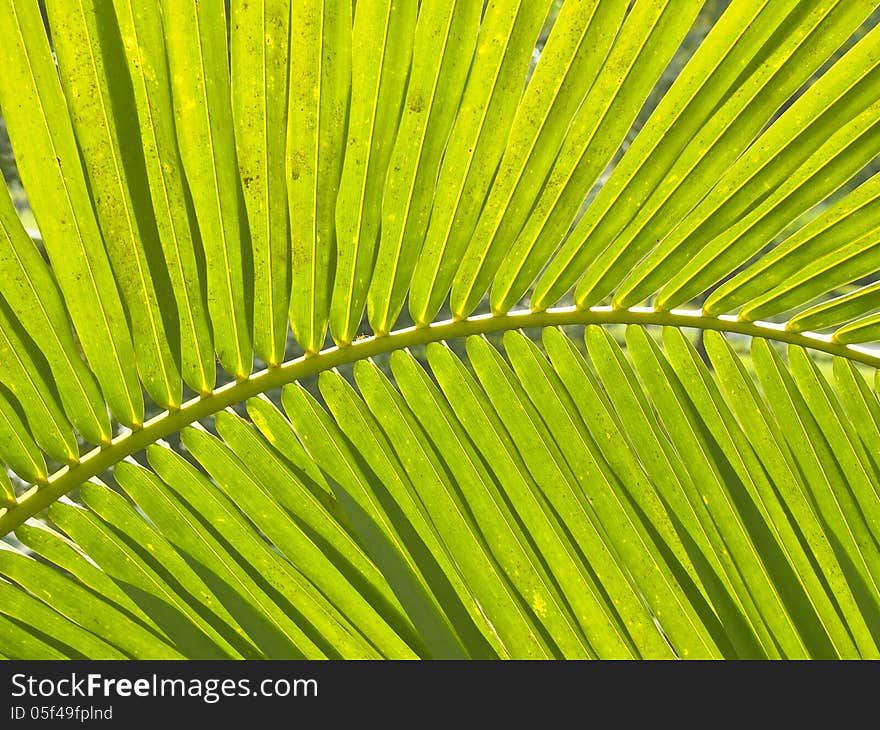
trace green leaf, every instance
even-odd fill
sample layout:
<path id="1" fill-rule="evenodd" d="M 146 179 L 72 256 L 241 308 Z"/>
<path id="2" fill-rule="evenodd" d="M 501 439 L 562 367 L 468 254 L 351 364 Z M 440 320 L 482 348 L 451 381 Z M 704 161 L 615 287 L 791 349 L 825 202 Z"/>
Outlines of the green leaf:
<path id="1" fill-rule="evenodd" d="M 317 556 L 295 522 L 281 519 L 281 508 L 263 492 L 223 444 L 202 431 L 190 430 L 183 434 L 188 447 L 220 484 L 227 496 L 233 495 L 251 521 L 265 531 L 267 537 L 288 561 L 296 561 L 293 571 L 275 561 L 292 585 L 286 591 L 291 602 L 343 658 L 377 658 L 375 651 L 351 624 L 350 620 L 332 608 L 332 601 L 338 591 L 343 590 L 338 577 L 325 575 L 332 590 L 330 595 L 326 595 L 327 585 L 319 592 L 318 586 L 311 584 L 321 571 L 328 568 L 326 557 Z M 357 600 L 349 600 L 347 605 L 363 620 L 365 611 L 373 621 L 376 615 L 362 603 L 356 608 Z M 271 556 L 267 552 L 263 562 Z"/>
<path id="2" fill-rule="evenodd" d="M 440 456 L 429 438 L 425 438 L 412 410 L 374 366 L 362 362 L 356 373 L 356 379 L 368 406 L 388 438 L 415 491 L 431 518 L 434 526 L 447 551 L 459 568 L 466 585 L 485 613 L 487 620 L 504 639 L 505 645 L 514 655 L 535 658 L 552 658 L 553 651 L 532 621 L 524 605 L 504 576 L 496 558 L 489 551 L 489 538 L 482 536 L 473 529 L 472 515 L 463 502 L 457 484 L 453 482 L 442 464 Z"/>
<path id="3" fill-rule="evenodd" d="M 796 640 L 792 640 L 788 617 L 780 613 L 779 601 L 741 516 L 732 502 L 723 477 L 713 456 L 713 439 L 705 432 L 700 415 L 686 394 L 683 385 L 661 353 L 658 346 L 639 329 L 633 329 L 627 343 L 637 372 L 645 388 L 650 389 L 651 398 L 674 446 L 691 472 L 696 493 L 690 497 L 691 504 L 704 505 L 703 518 L 714 534 L 715 550 L 726 559 L 728 579 L 734 584 L 749 629 L 755 636 L 765 657 L 772 658 L 784 655 L 772 634 L 773 629 L 780 628 L 788 641 L 786 649 L 801 654 Z"/>
<path id="4" fill-rule="evenodd" d="M 568 536 L 560 522 L 536 495 L 536 486 L 530 478 L 514 444 L 485 394 L 450 350 L 442 345 L 432 345 L 427 349 L 432 371 L 461 424 L 487 463 L 492 464 L 500 495 L 517 507 L 510 513 L 526 531 L 543 568 L 559 586 L 560 599 L 577 621 L 588 644 L 586 648 L 592 657 L 596 653 L 591 644 L 597 643 L 594 632 L 608 622 L 608 608 L 589 571 L 580 559 L 577 547 Z"/>
<path id="5" fill-rule="evenodd" d="M 168 64 L 172 90 L 178 147 L 188 184 L 204 250 L 207 275 L 207 300 L 217 356 L 228 373 L 237 378 L 247 377 L 252 365 L 251 343 L 253 282 L 245 275 L 250 262 L 247 224 L 240 205 L 241 192 L 235 153 L 227 46 L 227 25 L 222 3 L 218 0 L 167 0 L 162 6 Z"/>
<path id="6" fill-rule="evenodd" d="M 574 346 L 568 339 L 545 334 L 544 341 L 550 356 L 584 415 L 589 413 L 588 426 L 605 451 L 616 442 L 615 431 L 629 442 L 629 449 L 640 456 L 638 467 L 645 471 L 662 502 L 668 518 L 661 517 L 660 524 L 670 521 L 687 552 L 687 559 L 678 558 L 684 567 L 696 572 L 696 588 L 706 594 L 704 600 L 691 588 L 689 600 L 726 656 L 761 656 L 757 640 L 743 615 L 743 609 L 731 576 L 729 555 L 726 550 L 718 549 L 720 538 L 712 522 L 705 514 L 705 507 L 682 455 L 674 448 L 657 414 L 648 399 L 648 394 L 668 387 L 668 382 L 661 381 L 645 390 L 638 381 L 632 366 L 607 337 L 591 329 L 586 336 L 592 340 L 591 361 L 605 391 L 604 399 L 599 385 L 582 359 L 574 354 Z M 622 443 L 615 459 L 625 469 L 635 468 L 625 463 Z M 639 329 L 627 329 L 627 343 L 638 335 Z M 651 500 L 650 491 L 643 490 L 642 501 Z M 585 389 L 579 384 L 584 380 L 593 385 Z M 687 585 L 686 576 L 681 576 L 682 584 Z M 563 355 L 557 351 L 563 347 L 567 352 Z M 701 604 L 708 600 L 709 610 Z M 665 540 L 675 546 L 675 541 Z"/>
<path id="7" fill-rule="evenodd" d="M 290 305 L 290 317 L 294 335 L 305 352 L 317 352 L 324 344 L 329 317 L 336 255 L 336 234 L 334 228 L 334 216 L 342 169 L 351 78 L 351 4 L 345 0 L 304 0 L 292 4 L 291 27 L 290 78 L 298 81 L 289 85 L 287 140 L 287 183 L 291 237 L 292 291 Z"/>
<path id="8" fill-rule="evenodd" d="M 39 629 L 8 619 L 5 615 L 0 615 L 0 625 L 4 638 L 4 651 L 9 654 L 11 659 L 24 658 L 31 660 L 59 660 L 71 658 L 65 647 L 59 647 L 52 642 L 51 638 L 42 634 Z"/>
<path id="9" fill-rule="evenodd" d="M 162 290 L 170 285 L 176 303 L 180 354 L 180 369 L 183 380 L 198 393 L 209 393 L 215 382 L 213 339 L 205 299 L 206 276 L 203 263 L 196 261 L 202 249 L 197 242 L 198 232 L 192 230 L 189 199 L 176 134 L 174 117 L 168 113 L 173 107 L 160 4 L 133 4 L 131 0 L 113 0 L 136 108 L 153 216 L 164 257 L 168 280 L 159 281 L 159 293 L 163 295 L 163 313 L 167 312 L 167 292 Z M 171 342 L 173 351 L 179 343 Z"/>
<path id="10" fill-rule="evenodd" d="M 382 334 L 389 332 L 402 308 L 427 230 L 439 169 L 476 47 L 481 5 L 467 0 L 427 0 L 420 7 L 413 45 L 413 59 L 401 118 L 389 164 L 389 170 L 382 201 L 382 228 L 374 272 L 368 295 L 369 319 L 375 333 Z"/>
<path id="11" fill-rule="evenodd" d="M 434 207 L 422 250 L 414 269 L 409 297 L 409 309 L 415 323 L 426 324 L 437 314 L 449 292 L 459 263 L 466 250 L 507 145 L 507 137 L 521 101 L 522 86 L 528 74 L 536 40 L 548 12 L 547 1 L 493 0 L 486 8 L 477 39 L 477 47 L 458 115 L 452 128 L 437 184 Z"/>
<path id="12" fill-rule="evenodd" d="M 154 621 L 104 572 L 79 551 L 75 544 L 45 526 L 23 525 L 16 529 L 16 537 L 28 548 L 41 557 L 75 577 L 87 588 L 113 605 L 128 616 L 159 636 L 162 640 L 167 642 L 168 638 Z"/>
<path id="13" fill-rule="evenodd" d="M 48 266 L 40 256 L 33 242 L 29 240 L 8 197 L 0 194 L 0 256 L 5 263 L 0 269 L 0 289 L 7 305 L 32 340 L 38 344 L 51 370 L 55 382 L 59 384 L 59 398 L 70 421 L 85 438 L 95 444 L 104 444 L 110 441 L 110 423 L 105 404 L 92 374 L 81 359 L 69 326 L 62 296 Z"/>
<path id="14" fill-rule="evenodd" d="M 796 655 L 805 650 L 813 658 L 835 658 L 840 655 L 852 655 L 852 646 L 843 626 L 838 626 L 837 637 L 841 650 L 837 649 L 819 615 L 820 611 L 834 618 L 834 609 L 818 579 L 814 579 L 808 556 L 803 554 L 798 535 L 789 524 L 785 509 L 777 503 L 772 484 L 766 479 L 760 465 L 733 415 L 727 407 L 702 358 L 678 329 L 664 328 L 664 343 L 669 358 L 682 381 L 692 384 L 689 392 L 717 446 L 717 464 L 728 473 L 725 480 L 731 500 L 745 525 L 769 577 L 788 616 L 790 637 L 787 652 Z M 780 627 L 773 632 L 781 645 L 786 628 Z M 821 601 L 821 609 L 817 608 L 817 601 Z"/>
<path id="15" fill-rule="evenodd" d="M 50 637 L 56 647 L 64 647 L 64 657 L 60 656 L 52 658 L 80 658 L 127 659 L 131 657 L 119 651 L 95 635 L 83 630 L 80 626 L 66 619 L 51 606 L 44 603 L 21 590 L 5 583 L 0 583 L 0 602 L 4 614 Z M 34 649 L 30 648 L 24 656 L 31 657 Z"/>
<path id="16" fill-rule="evenodd" d="M 873 58 L 880 32 L 871 32 L 800 97 L 755 142 L 729 169 L 683 223 L 625 278 L 615 297 L 616 305 L 625 306 L 640 302 L 664 282 L 657 306 L 666 309 L 690 299 L 712 285 L 752 255 L 786 223 L 792 221 L 855 174 L 880 151 L 880 135 L 875 128 L 880 114 L 880 105 L 870 92 L 880 80 L 879 58 Z M 768 190 L 775 190 L 777 198 L 790 194 L 780 222 L 750 245 L 736 238 L 735 258 L 726 257 L 727 251 L 714 241 L 766 200 Z M 735 242 L 724 236 L 724 245 L 731 246 Z M 798 197 L 799 188 L 805 189 Z"/>
<path id="17" fill-rule="evenodd" d="M 236 616 L 238 623 L 266 658 L 279 658 L 297 651 L 295 637 L 301 637 L 301 631 L 260 586 L 257 577 L 248 574 L 244 557 L 237 560 L 208 528 L 209 520 L 223 521 L 224 510 L 217 510 L 218 500 L 202 495 L 198 486 L 187 490 L 188 503 L 154 475 L 142 469 L 132 467 L 119 471 L 120 484 L 128 495 L 137 501 L 165 537 L 182 553 L 187 556 L 187 561 L 209 586 L 215 584 L 217 595 L 222 597 L 224 606 Z M 174 482 L 182 485 L 194 482 L 178 469 Z"/>
<path id="18" fill-rule="evenodd" d="M 125 426 L 139 425 L 143 420 L 143 407 L 131 339 L 113 275 L 95 218 L 77 144 L 38 6 L 5 1 L 0 12 L 0 33 L 6 38 L 0 59 L 6 71 L 0 78 L 0 105 L 18 153 L 18 169 L 28 188 L 28 199 L 36 217 L 64 301 L 84 351 L 112 412 Z"/>
<path id="19" fill-rule="evenodd" d="M 408 634 L 409 640 L 414 638 L 412 630 L 384 579 L 357 543 L 331 513 L 302 482 L 297 470 L 291 468 L 247 422 L 228 413 L 218 414 L 217 427 L 226 443 L 243 463 L 247 463 L 253 478 L 263 485 L 267 493 L 296 520 L 302 534 L 295 539 L 308 541 L 299 552 L 312 554 L 319 566 L 324 566 L 322 547 L 329 545 L 338 557 L 332 558 L 332 564 L 315 571 L 311 579 L 317 585 L 321 585 L 323 578 L 333 576 L 335 581 L 341 581 L 342 577 L 361 593 L 399 634 Z M 330 596 L 337 588 L 324 588 L 325 595 Z"/>
<path id="20" fill-rule="evenodd" d="M 2 506 L 7 507 L 15 505 L 16 501 L 16 496 L 8 473 L 4 467 L 0 471 L 0 496 L 2 496 Z"/>
<path id="21" fill-rule="evenodd" d="M 468 341 L 468 355 L 481 384 L 497 412 L 504 421 L 511 438 L 518 446 L 519 453 L 549 507 L 563 523 L 578 547 L 581 556 L 590 556 L 587 564 L 592 566 L 593 580 L 599 581 L 600 591 L 609 597 L 611 603 L 602 622 L 592 627 L 588 636 L 598 656 L 635 657 L 638 650 L 629 634 L 631 630 L 637 637 L 650 623 L 646 608 L 628 580 L 612 549 L 604 542 L 601 527 L 597 528 L 588 498 L 572 488 L 574 480 L 552 440 L 537 417 L 530 417 L 525 394 L 517 391 L 512 374 L 502 362 L 498 353 L 482 340 L 471 337 Z M 627 613 L 629 626 L 624 625 L 617 612 Z M 527 444 L 537 444 L 544 448 L 523 448 Z"/>
<path id="22" fill-rule="evenodd" d="M 51 385 L 46 376 L 45 361 L 31 340 L 21 331 L 20 326 L 0 299 L 0 373 L 4 384 L 15 397 L 24 412 L 35 441 L 54 459 L 62 463 L 74 463 L 78 460 L 79 449 L 72 430 L 51 390 Z"/>
<path id="23" fill-rule="evenodd" d="M 110 2 L 83 1 L 75 4 L 50 1 L 46 6 L 61 78 L 104 242 L 124 304 L 131 332 L 140 379 L 151 398 L 163 408 L 177 407 L 181 401 L 181 380 L 171 353 L 154 282 L 149 270 L 148 253 L 158 248 L 158 235 L 153 219 L 152 206 L 143 204 L 149 198 L 143 185 L 140 133 L 127 121 L 136 113 L 126 87 L 130 82 L 125 71 L 122 40 L 114 26 L 115 15 Z"/>
<path id="24" fill-rule="evenodd" d="M 280 590 L 283 597 L 297 593 L 299 578 L 291 580 L 290 571 L 260 537 L 255 535 L 243 517 L 229 500 L 199 471 L 178 455 L 166 448 L 156 446 L 151 448 L 149 456 L 151 465 L 159 473 L 178 502 L 211 530 L 203 530 L 202 538 L 213 549 L 228 551 L 235 561 L 228 568 L 235 580 L 228 582 L 236 592 L 240 592 L 239 583 L 256 595 L 262 592 L 280 608 L 263 619 L 280 627 L 280 633 L 264 648 L 269 657 L 321 658 L 325 656 L 310 633 L 292 614 L 289 603 L 277 598 L 276 592 Z"/>
<path id="25" fill-rule="evenodd" d="M 241 628 L 230 615 L 221 601 L 198 575 L 161 535 L 145 522 L 132 506 L 114 491 L 90 483 L 83 486 L 81 494 L 84 503 L 131 545 L 140 547 L 139 556 L 148 570 L 154 566 L 161 566 L 161 571 L 156 570 L 158 583 L 165 579 L 170 589 L 165 595 L 175 593 L 186 601 L 188 613 L 191 621 L 198 626 L 216 643 L 234 657 L 239 652 L 246 657 L 254 657 L 254 647 Z M 120 466 L 120 476 L 124 478 L 129 472 Z"/>
<path id="26" fill-rule="evenodd" d="M 880 283 L 861 287 L 850 293 L 827 300 L 808 308 L 791 318 L 786 325 L 786 329 L 795 332 L 810 330 L 819 331 L 840 323 L 859 319 L 863 313 L 877 309 L 880 305 Z M 840 337 L 846 338 L 845 332 L 849 325 L 845 325 L 833 335 L 835 340 L 845 342 Z M 870 323 L 870 318 L 865 318 L 865 324 Z M 869 330 L 866 340 L 871 341 Z M 861 325 L 854 325 L 857 329 Z"/>
<path id="27" fill-rule="evenodd" d="M 855 432 L 847 422 L 842 407 L 828 385 L 820 375 L 817 367 L 801 348 L 790 347 L 788 351 L 791 373 L 806 403 L 820 427 L 834 455 L 835 460 L 842 473 L 847 487 L 861 511 L 871 533 L 876 541 L 880 532 L 880 515 L 874 513 L 880 494 L 867 470 L 866 457 Z"/>
<path id="28" fill-rule="evenodd" d="M 378 424 L 349 384 L 340 377 L 327 373 L 321 377 L 320 388 L 330 410 L 341 421 L 338 427 L 328 418 L 322 425 L 332 436 L 336 446 L 334 457 L 338 466 L 345 465 L 345 472 L 328 468 L 333 461 L 319 460 L 339 485 L 336 494 L 376 563 L 382 568 L 400 601 L 406 608 L 432 656 L 438 658 L 488 658 L 504 651 L 499 640 L 490 648 L 478 628 L 483 622 L 483 615 L 468 594 L 459 572 L 447 554 L 418 501 L 413 487 Z M 293 397 L 284 402 L 288 413 L 293 413 Z M 302 395 L 301 391 L 286 389 L 284 397 Z M 315 445 L 311 453 L 319 454 Z M 334 433 L 340 427 L 344 433 Z"/>
<path id="29" fill-rule="evenodd" d="M 560 297 L 586 271 L 574 296 L 580 307 L 598 303 L 635 265 L 689 213 L 762 129 L 776 110 L 821 64 L 870 12 L 868 3 L 787 2 L 769 4 L 732 3 L 673 84 L 638 137 L 536 286 L 531 306 L 542 309 Z M 644 201 L 637 206 L 615 203 L 635 200 Z"/>
<path id="30" fill-rule="evenodd" d="M 0 554 L 0 572 L 7 578 L 17 583 L 58 614 L 89 632 L 124 651 L 128 656 L 138 659 L 161 659 L 182 658 L 180 654 L 156 635 L 99 596 L 45 564 L 4 549 Z M 8 594 L 1 604 L 5 607 L 12 602 Z M 64 633 L 78 633 L 68 630 Z"/>
<path id="31" fill-rule="evenodd" d="M 231 2 L 230 34 L 230 55 L 233 117 L 239 174 L 249 224 L 253 261 L 253 343 L 257 353 L 270 367 L 283 362 L 286 343 L 290 281 L 289 265 L 290 250 L 287 213 L 287 191 L 285 177 L 285 155 L 287 120 L 287 105 L 275 102 L 286 95 L 288 84 L 288 55 L 290 31 L 290 0 L 262 0 L 258 2 Z"/>
<path id="32" fill-rule="evenodd" d="M 859 319 L 837 330 L 834 334 L 834 340 L 839 343 L 850 344 L 865 342 L 876 342 L 880 337 L 880 314 Z"/>
<path id="33" fill-rule="evenodd" d="M 0 458 L 21 478 L 34 483 L 41 483 L 46 481 L 48 473 L 44 456 L 33 440 L 18 410 L 15 397 L 0 383 Z"/>
<path id="34" fill-rule="evenodd" d="M 846 632 L 850 634 L 863 655 L 872 657 L 878 650 L 853 595 L 832 544 L 801 485 L 796 465 L 779 428 L 774 421 L 770 410 L 761 398 L 752 379 L 723 337 L 714 333 L 707 333 L 705 339 L 706 350 L 718 375 L 718 383 L 769 478 L 775 494 L 766 493 L 766 501 L 775 507 L 773 496 L 791 517 L 792 525 L 805 544 L 806 557 L 812 556 L 821 569 L 820 581 L 827 584 L 831 597 L 842 615 Z M 829 626 L 829 632 L 842 655 L 850 639 L 842 633 L 835 613 L 823 608 L 818 612 Z M 813 569 L 803 566 L 803 557 L 796 553 L 799 574 L 810 584 L 815 600 L 824 604 L 825 600 L 812 575 Z M 787 522 L 778 518 L 780 526 Z"/>
<path id="35" fill-rule="evenodd" d="M 542 184 L 520 184 L 525 179 L 544 181 L 563 143 L 568 129 L 589 88 L 593 85 L 608 55 L 626 10 L 622 4 L 584 0 L 575 0 L 562 6 L 517 110 L 498 170 L 453 283 L 450 304 L 454 315 L 461 317 L 471 312 L 485 292 L 505 252 L 522 228 L 541 190 Z"/>
<path id="36" fill-rule="evenodd" d="M 662 73 L 688 32 L 700 8 L 700 2 L 672 3 L 638 2 L 631 8 L 600 71 L 572 121 L 541 195 L 519 233 L 516 242 L 504 256 L 492 286 L 491 304 L 493 311 L 507 311 L 519 301 L 572 225 L 584 201 L 585 194 L 595 183 L 619 147 Z"/>
<path id="37" fill-rule="evenodd" d="M 569 401 L 565 394 L 564 375 L 547 366 L 534 346 L 511 333 L 505 336 L 505 348 L 524 386 L 552 432 L 566 434 L 559 442 L 574 473 L 583 473 L 585 461 L 588 469 L 601 471 L 604 478 L 590 479 L 588 489 L 598 516 L 608 537 L 636 581 L 668 640 L 680 657 L 718 657 L 719 652 L 707 628 L 712 623 L 694 580 L 695 572 L 663 506 L 628 448 L 621 449 L 621 435 L 596 400 L 599 395 L 595 389 L 584 398 L 577 389 Z M 577 369 L 567 377 L 586 377 L 580 362 L 568 365 Z M 617 540 L 615 535 L 633 535 L 635 539 Z M 588 414 L 590 426 L 577 422 Z M 674 561 L 664 557 L 668 551 L 675 555 Z M 657 559 L 644 559 L 647 555 L 664 556 Z M 624 489 L 618 493 L 617 481 Z"/>
<path id="38" fill-rule="evenodd" d="M 246 423 L 230 412 L 219 413 L 216 422 L 218 432 L 230 446 L 237 443 L 239 455 L 247 451 L 248 475 L 244 477 L 254 485 L 247 489 L 250 499 L 244 503 L 239 499 L 240 505 L 255 523 L 263 523 L 265 532 L 278 548 L 283 550 L 299 569 L 340 611 L 344 610 L 363 635 L 386 656 L 406 656 L 410 650 L 394 629 L 394 624 L 406 627 L 406 622 L 391 601 L 391 597 L 385 590 L 384 581 L 373 575 L 378 584 L 370 587 L 384 593 L 386 615 L 370 602 L 348 578 L 355 576 L 348 565 L 339 565 L 321 550 L 321 543 L 299 525 L 299 521 L 288 520 L 269 490 L 260 488 L 260 484 L 273 484 L 275 494 L 282 492 L 282 480 L 278 479 L 278 464 L 268 461 L 251 434 Z M 220 461 L 214 468 L 228 474 L 234 474 L 238 471 L 226 461 Z M 290 524 L 282 533 L 278 526 Z M 240 494 L 240 488 L 233 493 Z"/>
<path id="39" fill-rule="evenodd" d="M 379 243 L 382 201 L 388 167 L 397 130 L 413 51 L 414 32 L 418 9 L 417 4 L 403 0 L 378 0 L 356 6 L 351 41 L 351 95 L 345 157 L 336 201 L 335 220 L 337 251 L 336 270 L 330 310 L 330 326 L 334 339 L 341 344 L 350 343 L 357 335 L 364 310 Z"/>
<path id="40" fill-rule="evenodd" d="M 0 2 L 0 108 L 14 157 L 2 155 L 9 198 L 0 195 L 0 564 L 0 658 L 262 659 L 873 658 L 880 656 L 880 329 L 878 0 L 634 0 L 423 0 L 209 0 Z"/>
<path id="41" fill-rule="evenodd" d="M 551 650 L 563 656 L 586 656 L 585 641 L 573 617 L 540 564 L 538 557 L 531 548 L 488 471 L 484 468 L 472 444 L 464 433 L 447 403 L 425 373 L 410 355 L 398 351 L 391 358 L 392 371 L 405 399 L 443 460 L 454 482 L 461 506 L 472 518 L 471 530 L 483 536 L 489 552 L 530 611 L 529 622 L 541 625 L 552 639 Z"/>
<path id="42" fill-rule="evenodd" d="M 174 578 L 161 566 L 145 553 L 161 541 L 161 537 L 153 531 L 144 542 L 131 542 L 124 528 L 136 529 L 138 517 L 131 514 L 114 515 L 122 525 L 109 525 L 89 511 L 56 501 L 50 510 L 50 516 L 53 522 L 87 551 L 110 576 L 135 600 L 145 607 L 151 617 L 171 639 L 175 648 L 186 655 L 207 659 L 234 658 L 242 656 L 200 615 L 201 607 L 191 606 L 184 595 L 173 586 Z M 135 645 L 145 630 L 140 630 L 132 636 L 132 626 L 125 629 L 125 646 Z M 155 634 L 150 633 L 151 646 L 156 644 Z M 84 609 L 89 607 L 87 600 L 79 600 Z M 168 650 L 164 648 L 158 656 L 168 656 Z"/>
<path id="43" fill-rule="evenodd" d="M 878 604 L 872 596 L 876 595 L 876 578 L 880 553 L 867 525 L 847 486 L 834 455 L 790 374 L 785 369 L 778 354 L 763 340 L 755 339 L 751 347 L 757 375 L 801 475 L 809 499 L 834 547 L 852 590 L 876 643 L 878 639 Z"/>
<path id="44" fill-rule="evenodd" d="M 718 288 L 707 300 L 704 309 L 712 315 L 744 306 L 743 318 L 757 319 L 758 314 L 766 315 L 783 311 L 780 307 L 791 307 L 800 302 L 808 301 L 814 294 L 794 299 L 792 292 L 809 280 L 803 273 L 819 259 L 834 264 L 838 250 L 849 242 L 871 235 L 880 198 L 880 176 L 875 176 L 799 230 L 758 262 Z M 801 318 L 796 317 L 789 326 L 795 330 L 807 328 L 796 324 Z M 808 325 L 819 330 L 824 324 L 813 319 Z"/>

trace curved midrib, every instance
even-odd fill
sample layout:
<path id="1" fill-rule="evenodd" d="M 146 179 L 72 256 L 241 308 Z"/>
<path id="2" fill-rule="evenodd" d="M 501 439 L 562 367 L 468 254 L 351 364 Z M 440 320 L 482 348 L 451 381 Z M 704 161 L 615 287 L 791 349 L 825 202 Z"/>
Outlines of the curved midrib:
<path id="1" fill-rule="evenodd" d="M 775 340 L 840 356 L 880 369 L 880 352 L 836 343 L 826 336 L 786 331 L 782 325 L 760 322 L 742 322 L 731 316 L 709 317 L 698 311 L 658 311 L 648 308 L 614 309 L 610 307 L 595 307 L 583 310 L 569 307 L 536 312 L 525 310 L 499 315 L 485 315 L 399 330 L 382 337 L 369 337 L 342 347 L 331 347 L 314 355 L 301 357 L 251 375 L 247 380 L 227 384 L 202 397 L 193 398 L 176 411 L 167 411 L 147 421 L 141 429 L 118 436 L 107 446 L 99 447 L 84 455 L 77 464 L 63 468 L 21 497 L 15 506 L 0 511 L 0 536 L 5 535 L 68 492 L 116 463 L 155 442 L 225 408 L 270 390 L 338 366 L 392 351 L 433 342 L 515 329 L 570 325 L 615 324 L 659 325 L 714 330 Z"/>

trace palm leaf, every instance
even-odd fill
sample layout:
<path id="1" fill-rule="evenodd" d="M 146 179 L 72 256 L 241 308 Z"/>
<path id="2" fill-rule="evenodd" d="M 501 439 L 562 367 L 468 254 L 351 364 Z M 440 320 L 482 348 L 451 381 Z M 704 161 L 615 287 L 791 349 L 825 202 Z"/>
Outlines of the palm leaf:
<path id="1" fill-rule="evenodd" d="M 48 3 L 46 27 L 35 0 L 5 0 L 0 105 L 40 236 L 29 235 L 9 201 L 0 201 L 0 618 L 4 656 L 17 658 L 878 658 L 880 651 L 880 407 L 874 374 L 880 366 L 877 226 L 880 18 L 877 0 L 732 2 L 570 0 L 550 2 L 431 0 L 291 1 L 169 2 L 143 8 L 125 0 Z"/>

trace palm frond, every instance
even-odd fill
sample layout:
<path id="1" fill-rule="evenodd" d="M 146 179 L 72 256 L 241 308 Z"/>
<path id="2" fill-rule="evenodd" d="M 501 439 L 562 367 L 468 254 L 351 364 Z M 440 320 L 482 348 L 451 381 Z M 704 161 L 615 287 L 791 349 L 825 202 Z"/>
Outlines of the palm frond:
<path id="1" fill-rule="evenodd" d="M 790 367 L 763 340 L 755 340 L 755 365 L 769 398 L 760 394 L 738 357 L 720 334 L 706 339 L 714 374 L 677 327 L 663 330 L 664 350 L 638 325 L 626 330 L 629 358 L 602 327 L 586 329 L 586 351 L 555 327 L 543 330 L 542 348 L 514 330 L 504 334 L 504 356 L 482 337 L 469 338 L 465 360 L 441 342 L 427 347 L 429 370 L 405 350 L 390 355 L 390 378 L 378 364 L 362 360 L 354 367 L 355 388 L 339 373 L 327 370 L 318 379 L 324 406 L 298 384 L 283 390 L 285 417 L 263 396 L 247 403 L 252 422 L 227 410 L 216 415 L 216 437 L 198 426 L 185 429 L 182 440 L 205 473 L 162 444 L 147 451 L 151 469 L 122 462 L 114 472 L 122 495 L 95 482 L 81 488 L 82 507 L 62 499 L 49 509 L 53 530 L 39 523 L 18 530 L 19 538 L 43 563 L 8 549 L 0 555 L 0 572 L 12 583 L 0 612 L 38 630 L 50 608 L 59 615 L 55 648 L 68 656 L 93 655 L 227 657 L 517 656 L 522 657 L 858 657 L 878 654 L 876 485 L 868 432 L 865 443 L 856 436 L 854 417 L 874 398 L 860 374 L 840 360 L 838 388 L 830 384 L 798 347 L 789 350 Z M 120 612 L 138 631 L 99 631 Z M 147 653 L 146 632 L 162 640 Z M 24 610 L 36 599 L 43 609 Z"/>
<path id="2" fill-rule="evenodd" d="M 878 207 L 880 136 L 880 9 L 876 0 L 634 1 L 305 0 L 172 0 L 144 7 L 126 0 L 47 1 L 46 25 L 36 0 L 0 0 L 0 106 L 40 237 L 30 236 L 10 200 L 0 199 L 0 619 L 4 656 L 137 658 L 616 657 L 758 658 L 877 657 L 880 642 L 880 403 L 868 377 L 880 367 Z"/>

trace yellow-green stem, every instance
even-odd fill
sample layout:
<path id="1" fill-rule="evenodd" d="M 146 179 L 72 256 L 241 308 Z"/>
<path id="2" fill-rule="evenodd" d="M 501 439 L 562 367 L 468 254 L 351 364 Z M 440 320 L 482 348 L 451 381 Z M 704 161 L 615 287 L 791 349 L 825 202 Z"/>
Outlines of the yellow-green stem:
<path id="1" fill-rule="evenodd" d="M 141 429 L 120 435 L 109 444 L 86 453 L 78 463 L 61 469 L 52 475 L 46 483 L 34 486 L 19 498 L 16 504 L 0 511 L 0 537 L 7 534 L 65 494 L 127 457 L 155 442 L 225 408 L 267 391 L 335 367 L 373 356 L 417 345 L 514 329 L 572 325 L 613 324 L 662 325 L 722 331 L 776 340 L 844 357 L 880 369 L 880 352 L 839 344 L 822 335 L 786 331 L 782 325 L 758 322 L 743 322 L 727 316 L 708 317 L 697 311 L 657 311 L 647 308 L 615 309 L 608 307 L 595 307 L 583 310 L 570 307 L 537 312 L 525 310 L 499 315 L 477 316 L 457 321 L 451 320 L 420 327 L 402 329 L 381 337 L 368 337 L 343 347 L 331 347 L 311 356 L 302 357 L 254 374 L 247 379 L 225 385 L 204 396 L 186 402 L 177 411 L 167 411 L 147 421 Z"/>

